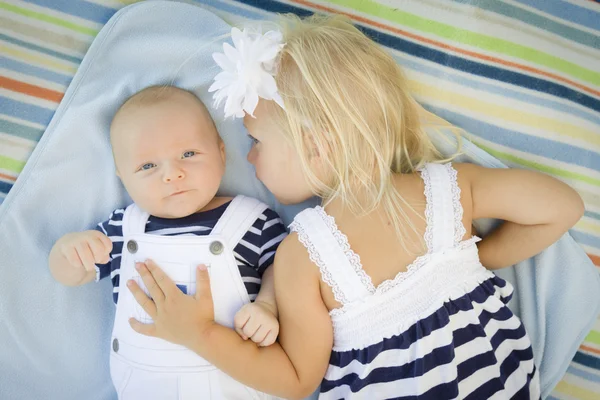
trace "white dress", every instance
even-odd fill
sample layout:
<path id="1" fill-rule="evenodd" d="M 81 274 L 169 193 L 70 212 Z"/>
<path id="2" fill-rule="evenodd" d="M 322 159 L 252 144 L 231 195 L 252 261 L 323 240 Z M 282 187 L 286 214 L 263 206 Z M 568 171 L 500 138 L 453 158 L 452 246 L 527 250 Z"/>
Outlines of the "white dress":
<path id="1" fill-rule="evenodd" d="M 343 306 L 330 312 L 333 327 L 334 341 L 328 369 L 321 386 L 319 399 L 540 399 L 540 389 L 530 341 L 521 322 L 507 306 L 513 291 L 512 286 L 484 268 L 480 262 L 476 245 L 477 237 L 462 241 L 465 231 L 456 170 L 451 165 L 427 164 L 420 173 L 425 183 L 427 225 L 425 239 L 428 250 L 426 254 L 417 258 L 405 271 L 376 287 L 362 268 L 360 258 L 350 247 L 346 236 L 338 230 L 334 220 L 320 207 L 305 210 L 298 215 L 290 227 L 308 250 L 311 260 L 319 267 L 323 280 L 332 288 L 335 298 Z"/>

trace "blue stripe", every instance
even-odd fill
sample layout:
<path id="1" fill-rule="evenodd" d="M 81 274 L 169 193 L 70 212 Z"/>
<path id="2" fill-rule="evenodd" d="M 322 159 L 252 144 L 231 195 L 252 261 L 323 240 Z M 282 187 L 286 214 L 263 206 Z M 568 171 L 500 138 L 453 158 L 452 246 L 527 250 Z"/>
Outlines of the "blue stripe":
<path id="1" fill-rule="evenodd" d="M 532 7 L 561 19 L 569 21 L 579 25 L 585 26 L 596 30 L 600 30 L 600 13 L 595 12 L 587 8 L 579 7 L 571 3 L 565 2 L 561 0 L 554 0 L 550 1 L 546 0 L 515 0 L 520 3 Z"/>
<path id="2" fill-rule="evenodd" d="M 61 59 L 72 62 L 77 64 L 81 64 L 81 59 L 62 53 L 29 43 L 0 33 L 0 40 L 17 45 L 18 46 L 32 50 L 52 56 Z"/>
<path id="3" fill-rule="evenodd" d="M 25 0 L 26 2 L 38 5 L 47 8 L 55 10 L 62 13 L 71 15 L 101 24 L 105 24 L 117 10 L 115 9 L 81 0 L 76 1 L 70 0 Z"/>
<path id="4" fill-rule="evenodd" d="M 293 13 L 297 15 L 302 17 L 312 15 L 314 12 L 302 8 L 286 4 L 271 0 L 233 0 L 241 3 L 273 13 Z"/>
<path id="5" fill-rule="evenodd" d="M 479 370 L 492 365 L 495 365 L 497 361 L 493 350 L 489 350 L 489 351 L 479 354 L 468 359 L 457 365 L 457 379 L 459 382 L 467 378 Z"/>
<path id="6" fill-rule="evenodd" d="M 438 64 L 490 79 L 497 80 L 566 99 L 592 109 L 600 111 L 600 100 L 568 87 L 543 79 L 469 60 L 400 38 L 359 24 L 354 24 L 369 37 L 383 45 L 414 56 L 432 61 Z M 246 1 L 236 0 L 268 11 L 281 13 L 292 12 L 301 16 L 312 15 L 310 11 L 269 0 L 244 0 Z"/>
<path id="7" fill-rule="evenodd" d="M 600 383 L 600 375 L 596 373 L 585 371 L 577 367 L 573 364 L 571 364 L 568 368 L 567 372 L 573 375 L 577 376 L 586 380 Z"/>
<path id="8" fill-rule="evenodd" d="M 11 189 L 13 186 L 13 184 L 0 180 L 0 191 L 4 193 L 8 193 Z"/>
<path id="9" fill-rule="evenodd" d="M 246 18 L 257 20 L 262 20 L 275 17 L 273 14 L 260 13 L 252 10 L 248 8 L 244 8 L 225 3 L 219 0 L 193 0 L 201 6 L 206 6 L 215 8 L 233 15 L 240 16 Z"/>
<path id="10" fill-rule="evenodd" d="M 55 110 L 50 110 L 45 108 L 17 101 L 1 96 L 0 97 L 0 108 L 4 114 L 9 115 L 24 120 L 41 124 L 42 125 L 47 126 L 51 120 Z"/>
<path id="11" fill-rule="evenodd" d="M 537 92 L 524 92 L 498 86 L 494 81 L 488 81 L 484 82 L 473 79 L 451 71 L 444 67 L 437 64 L 433 65 L 421 60 L 417 61 L 394 54 L 395 60 L 405 68 L 414 70 L 431 76 L 438 80 L 444 80 L 502 96 L 525 102 L 529 104 L 534 104 L 577 116 L 600 126 L 600 115 L 595 112 L 589 112 L 585 109 L 562 102 L 563 103 L 536 95 Z M 510 99 L 506 99 L 506 104 L 510 103 Z"/>
<path id="12" fill-rule="evenodd" d="M 25 63 L 20 62 L 0 55 L 0 67 L 14 71 L 19 73 L 37 77 L 66 86 L 68 86 L 73 77 L 54 72 L 43 68 L 38 67 Z"/>
<path id="13" fill-rule="evenodd" d="M 595 212 L 585 210 L 584 214 L 586 217 L 598 220 L 600 220 L 600 214 Z"/>
<path id="14" fill-rule="evenodd" d="M 574 362 L 585 366 L 591 368 L 598 370 L 600 370 L 600 358 L 589 355 L 579 351 L 578 350 L 573 359 Z"/>
<path id="15" fill-rule="evenodd" d="M 474 134 L 491 142 L 510 148 L 515 148 L 521 151 L 548 158 L 550 160 L 556 160 L 596 170 L 600 170 L 600 153 L 568 144 L 530 135 L 523 133 L 514 131 L 461 114 L 443 108 L 430 105 L 424 103 L 424 107 L 428 110 L 456 125 Z"/>
<path id="16" fill-rule="evenodd" d="M 571 229 L 569 232 L 572 236 L 578 243 L 586 245 L 597 248 L 600 248 L 600 237 L 582 232 L 576 229 Z"/>

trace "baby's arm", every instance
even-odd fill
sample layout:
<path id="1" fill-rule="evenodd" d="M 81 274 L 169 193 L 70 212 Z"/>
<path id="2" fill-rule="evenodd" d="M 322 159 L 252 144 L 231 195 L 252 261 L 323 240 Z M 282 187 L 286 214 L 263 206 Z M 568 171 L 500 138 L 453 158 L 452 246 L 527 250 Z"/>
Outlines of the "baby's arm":
<path id="1" fill-rule="evenodd" d="M 262 346 L 268 346 L 274 343 L 278 336 L 279 328 L 277 304 L 275 298 L 273 264 L 276 251 L 278 247 L 287 234 L 286 227 L 276 212 L 270 209 L 266 209 L 263 214 L 264 222 L 260 225 L 255 225 L 263 220 L 259 218 L 249 233 L 248 241 L 252 242 L 251 238 L 256 236 L 256 229 L 260 228 L 260 238 L 256 247 L 260 249 L 255 266 L 262 279 L 260 290 L 254 302 L 246 305 L 237 313 L 234 319 L 234 326 L 239 335 L 245 340 L 249 338 L 254 342 Z"/>
<path id="2" fill-rule="evenodd" d="M 96 264 L 103 264 L 108 262 L 112 248 L 112 242 L 107 236 L 100 232 L 95 230 L 80 232 L 66 234 L 57 241 L 51 250 L 49 257 L 49 266 L 51 274 L 58 282 L 68 286 L 75 286 L 84 284 L 93 281 L 96 276 Z"/>
<path id="3" fill-rule="evenodd" d="M 235 315 L 234 322 L 234 326 L 239 335 L 245 340 L 250 339 L 261 346 L 269 346 L 275 342 L 279 333 L 278 311 L 275 298 L 273 266 L 269 266 L 263 274 L 262 279 L 261 287 L 257 296 L 254 302 L 247 304 Z"/>
<path id="4" fill-rule="evenodd" d="M 472 218 L 496 218 L 506 221 L 497 229 L 478 244 L 481 263 L 489 269 L 503 268 L 514 264 L 537 254 L 557 240 L 580 219 L 584 211 L 584 205 L 576 191 L 566 184 L 545 174 L 517 169 L 490 169 L 468 164 L 458 164 L 457 168 L 460 179 L 469 184 L 460 188 L 469 193 L 472 200 Z"/>

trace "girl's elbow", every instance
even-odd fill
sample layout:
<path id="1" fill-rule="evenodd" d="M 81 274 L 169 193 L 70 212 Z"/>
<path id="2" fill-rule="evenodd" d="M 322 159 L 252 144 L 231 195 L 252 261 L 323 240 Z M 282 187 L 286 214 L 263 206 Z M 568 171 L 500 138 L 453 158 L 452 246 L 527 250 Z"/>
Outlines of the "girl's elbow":
<path id="1" fill-rule="evenodd" d="M 568 210 L 565 210 L 566 215 L 565 218 L 569 221 L 565 221 L 569 224 L 569 228 L 575 225 L 583 216 L 585 212 L 585 205 L 581 197 L 578 193 L 573 190 L 573 198 L 569 205 Z"/>

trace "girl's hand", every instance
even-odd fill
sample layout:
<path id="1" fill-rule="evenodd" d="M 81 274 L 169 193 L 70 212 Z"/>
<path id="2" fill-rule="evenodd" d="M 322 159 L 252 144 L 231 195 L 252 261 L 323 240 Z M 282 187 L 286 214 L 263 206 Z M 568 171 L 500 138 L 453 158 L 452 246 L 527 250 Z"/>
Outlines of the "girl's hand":
<path id="1" fill-rule="evenodd" d="M 150 298 L 145 294 L 136 282 L 132 280 L 128 281 L 127 285 L 137 301 L 153 320 L 153 324 L 144 324 L 132 318 L 129 321 L 132 329 L 141 334 L 160 338 L 173 343 L 189 347 L 208 329 L 214 325 L 214 308 L 210 286 L 210 280 L 206 266 L 200 265 L 197 269 L 197 288 L 194 296 L 184 294 L 166 274 L 152 260 L 148 260 L 144 263 L 137 263 L 136 268 L 140 274 L 144 283 L 148 289 Z"/>

